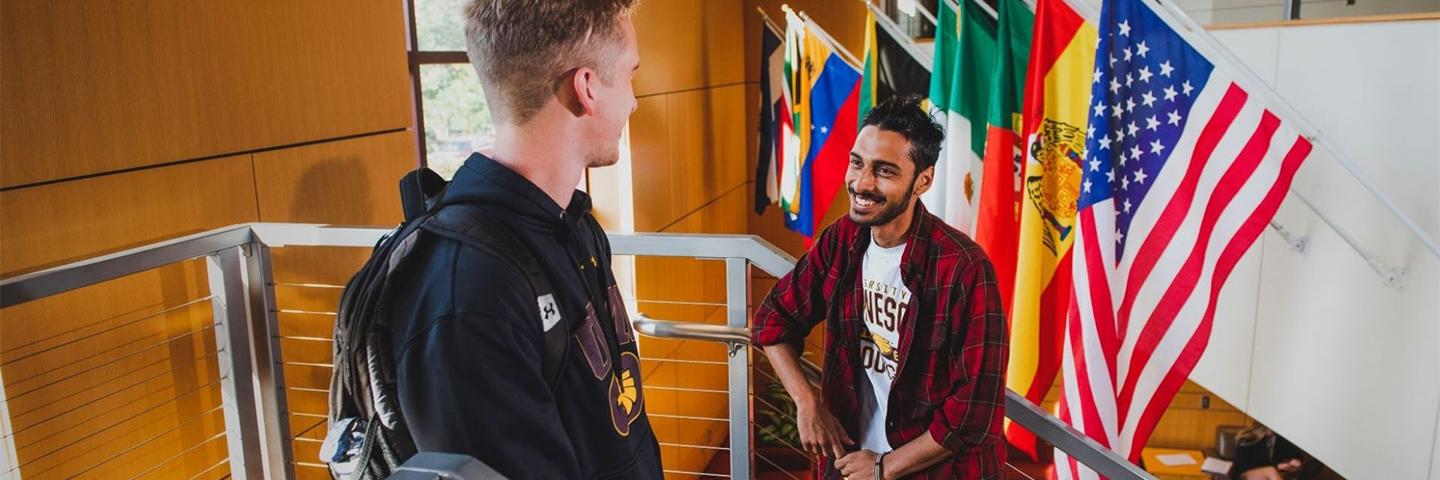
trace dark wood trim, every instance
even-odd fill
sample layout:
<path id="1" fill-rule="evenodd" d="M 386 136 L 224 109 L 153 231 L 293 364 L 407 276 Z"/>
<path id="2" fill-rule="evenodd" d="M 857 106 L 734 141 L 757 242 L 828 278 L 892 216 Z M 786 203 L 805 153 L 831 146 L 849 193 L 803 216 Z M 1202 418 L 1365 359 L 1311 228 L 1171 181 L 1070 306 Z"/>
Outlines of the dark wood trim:
<path id="1" fill-rule="evenodd" d="M 417 166 L 426 166 L 427 162 L 421 81 L 419 65 L 413 58 L 419 47 L 418 42 L 417 23 L 415 15 L 414 0 L 402 0 L 404 7 L 407 37 L 408 66 L 411 82 L 412 111 L 415 134 Z"/>
<path id="2" fill-rule="evenodd" d="M 426 64 L 468 64 L 469 61 L 467 52 L 461 51 L 412 51 L 409 53 L 410 63 L 422 65 Z"/>

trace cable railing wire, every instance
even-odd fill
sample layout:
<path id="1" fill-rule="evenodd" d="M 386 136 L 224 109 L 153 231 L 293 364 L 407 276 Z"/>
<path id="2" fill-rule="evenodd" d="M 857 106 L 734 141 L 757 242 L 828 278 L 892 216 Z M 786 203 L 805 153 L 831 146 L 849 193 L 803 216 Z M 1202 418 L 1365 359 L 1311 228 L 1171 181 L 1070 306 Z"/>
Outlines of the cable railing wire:
<path id="1" fill-rule="evenodd" d="M 222 379 L 218 378 L 205 384 L 177 395 L 171 398 L 157 403 L 137 413 L 94 430 L 94 433 L 104 432 L 120 426 L 166 406 L 171 405 L 181 399 L 195 394 L 217 383 Z M 81 436 L 80 438 L 45 452 L 35 457 L 31 463 L 57 453 L 74 446 L 90 440 L 89 436 Z M 81 423 L 63 429 L 53 435 L 56 435 L 74 430 L 89 425 Z M 222 408 L 224 402 L 214 408 Z"/>
<path id="2" fill-rule="evenodd" d="M 125 322 L 121 324 L 62 343 L 52 346 L 15 358 L 7 359 L 5 365 L 12 365 L 38 355 L 82 341 L 89 340 L 125 327 L 133 325 L 162 316 L 183 308 L 187 308 L 196 304 L 212 299 L 213 295 L 207 295 L 142 317 Z M 96 325 L 92 323 L 27 343 L 13 348 L 6 352 L 24 349 L 44 342 L 59 337 Z"/>
<path id="3" fill-rule="evenodd" d="M 174 342 L 215 328 L 215 324 L 209 322 L 198 329 L 189 331 L 145 348 L 110 360 L 106 362 L 61 378 L 14 395 L 10 395 L 0 403 L 8 403 L 15 399 L 37 392 L 69 380 L 115 364 L 126 359 L 149 352 Z M 26 379 L 16 383 L 18 384 L 30 381 Z M 85 359 L 96 357 L 93 355 Z M 216 352 L 223 351 L 217 348 Z"/>
<path id="4" fill-rule="evenodd" d="M 646 384 L 644 388 L 648 390 L 675 391 L 698 393 L 720 394 L 729 395 L 729 390 L 707 389 L 699 388 L 681 387 L 667 386 L 661 385 L 659 386 Z"/>
<path id="5" fill-rule="evenodd" d="M 786 469 L 782 467 L 759 452 L 755 452 L 754 457 L 759 459 L 772 466 L 776 471 L 785 475 L 794 480 L 801 480 L 801 479 L 793 475 Z"/>
<path id="6" fill-rule="evenodd" d="M 696 472 L 674 469 L 664 469 L 663 473 L 671 473 L 685 475 L 692 475 L 708 477 L 725 478 L 732 478 L 732 475 L 701 472 Z"/>
<path id="7" fill-rule="evenodd" d="M 312 431 L 319 426 L 324 425 L 328 423 L 328 419 L 326 419 L 315 423 L 308 427 L 304 429 L 299 433 L 292 436 L 292 440 L 301 440 L 304 436 L 306 434 Z"/>
<path id="8" fill-rule="evenodd" d="M 93 353 L 87 356 L 72 360 L 67 365 L 47 371 L 39 375 L 15 382 L 16 386 L 39 379 L 45 375 L 70 366 L 77 366 L 88 360 L 104 356 L 118 350 L 123 350 L 143 342 L 154 335 L 146 335 L 123 344 Z M 188 334 L 205 329 L 203 324 L 200 329 L 192 330 L 141 349 L 131 353 L 142 353 L 184 338 Z M 80 371 L 79 374 L 86 373 L 106 367 L 116 363 L 119 359 L 128 358 L 129 354 Z M 34 390 L 28 390 L 12 397 L 19 397 Z M 42 389 L 49 386 L 49 384 L 36 388 L 35 390 Z"/>
<path id="9" fill-rule="evenodd" d="M 1031 480 L 1035 480 L 1034 477 L 1016 467 L 1012 463 L 1006 462 L 1006 466 L 1018 473 L 1027 479 Z"/>
<path id="10" fill-rule="evenodd" d="M 36 427 L 78 411 L 92 406 L 97 403 L 139 386 L 175 373 L 175 370 L 165 370 L 158 374 L 144 379 L 96 398 L 80 404 L 37 421 L 28 423 L 26 427 L 14 430 L 10 433 L 0 438 L 10 438 Z M 195 364 L 204 364 L 214 357 L 215 353 L 209 353 L 195 360 Z M 168 361 L 162 360 L 150 364 L 165 363 Z M 69 398 L 78 397 L 82 393 L 77 393 Z"/>
<path id="11" fill-rule="evenodd" d="M 724 447 L 710 446 L 695 444 L 688 444 L 665 442 L 657 442 L 659 445 L 680 448 L 690 448 L 729 452 L 731 449 Z"/>
<path id="12" fill-rule="evenodd" d="M 218 406 L 182 424 L 180 424 L 156 436 L 150 438 L 141 443 L 135 445 L 109 457 L 77 473 L 73 474 L 70 478 L 78 477 L 140 448 L 162 438 L 166 435 L 203 420 L 206 415 L 212 414 L 216 411 L 221 410 L 224 406 Z M 224 435 L 223 428 L 220 435 Z"/>
<path id="13" fill-rule="evenodd" d="M 230 459 L 226 458 L 199 472 L 187 478 L 187 480 L 194 480 L 210 472 L 223 465 L 228 465 Z"/>
<path id="14" fill-rule="evenodd" d="M 167 434 L 201 421 L 206 416 L 223 409 L 223 405 L 219 405 L 188 419 L 174 427 L 102 460 L 79 472 L 72 474 L 71 477 L 82 475 L 104 464 L 151 442 Z M 27 472 L 27 476 L 39 476 L 65 464 L 61 463 L 38 472 Z M 64 447 L 68 447 L 90 439 L 83 438 Z M 25 465 L 18 465 L 6 474 L 17 471 Z M 31 461 L 33 463 L 50 454 L 46 454 Z M 53 454 L 61 449 L 49 452 Z"/>
<path id="15" fill-rule="evenodd" d="M 725 418 L 706 417 L 681 415 L 675 414 L 667 414 L 647 413 L 647 416 L 653 418 L 664 418 L 685 420 L 706 421 L 728 423 L 731 419 Z"/>
<path id="16" fill-rule="evenodd" d="M 164 460 L 155 463 L 154 465 L 142 472 L 129 478 L 129 480 L 134 480 L 142 477 L 177 459 L 182 457 L 197 449 L 201 448 L 209 444 L 219 438 L 223 438 L 226 434 L 223 430 L 221 432 L 201 441 L 179 453 Z"/>

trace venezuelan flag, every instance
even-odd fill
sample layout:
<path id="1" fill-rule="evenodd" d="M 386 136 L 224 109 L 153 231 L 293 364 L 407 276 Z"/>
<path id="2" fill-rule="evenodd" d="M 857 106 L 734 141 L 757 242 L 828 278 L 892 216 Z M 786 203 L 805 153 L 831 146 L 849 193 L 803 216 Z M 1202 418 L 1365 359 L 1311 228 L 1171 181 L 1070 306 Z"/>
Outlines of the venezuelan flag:
<path id="1" fill-rule="evenodd" d="M 786 211 L 785 222 L 788 228 L 807 237 L 813 237 L 822 218 L 842 185 L 850 151 L 856 135 L 861 76 L 858 70 L 830 47 L 821 33 L 813 31 L 816 27 L 798 18 L 789 18 L 790 25 L 803 24 L 805 31 L 801 32 L 802 47 L 797 51 L 797 60 L 793 65 L 794 87 L 794 126 L 799 138 L 799 152 L 805 152 L 796 170 L 787 168 L 786 175 L 793 170 L 796 181 L 792 187 L 796 201 L 783 205 Z"/>

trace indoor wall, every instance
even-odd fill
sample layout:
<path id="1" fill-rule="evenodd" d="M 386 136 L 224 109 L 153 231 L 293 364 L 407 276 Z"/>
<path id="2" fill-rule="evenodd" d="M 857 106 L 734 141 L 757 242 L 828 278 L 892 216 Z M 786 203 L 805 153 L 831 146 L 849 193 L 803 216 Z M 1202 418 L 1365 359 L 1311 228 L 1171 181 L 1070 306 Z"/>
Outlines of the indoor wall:
<path id="1" fill-rule="evenodd" d="M 49 2 L 6 1 L 0 9 L 0 225 L 0 274 L 6 277 L 179 236 L 244 222 L 307 222 L 388 226 L 401 220 L 394 181 L 416 164 L 401 1 L 316 1 L 116 2 L 93 0 Z M 219 478 L 230 475 L 220 402 L 214 328 L 204 261 L 194 259 L 0 311 L 0 383 L 5 394 L 0 478 Z M 285 356 L 298 462 L 317 464 L 315 427 L 323 416 L 336 288 L 354 271 L 366 252 L 275 249 L 278 298 Z M 300 465 L 300 478 L 328 478 L 318 467 Z"/>

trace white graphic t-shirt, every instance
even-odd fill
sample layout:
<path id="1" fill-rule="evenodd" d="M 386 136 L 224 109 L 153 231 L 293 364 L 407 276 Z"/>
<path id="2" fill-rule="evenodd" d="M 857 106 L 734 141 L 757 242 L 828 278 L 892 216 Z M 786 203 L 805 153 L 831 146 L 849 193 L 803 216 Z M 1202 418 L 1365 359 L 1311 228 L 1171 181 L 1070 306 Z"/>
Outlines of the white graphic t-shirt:
<path id="1" fill-rule="evenodd" d="M 886 249 L 872 243 L 865 252 L 862 270 L 863 294 L 862 305 L 864 328 L 860 331 L 861 360 L 869 381 L 871 396 L 861 389 L 861 448 L 880 453 L 892 450 L 886 435 L 886 415 L 890 389 L 897 373 L 899 333 L 899 324 L 906 314 L 911 294 L 902 281 L 900 266 L 905 244 Z"/>

